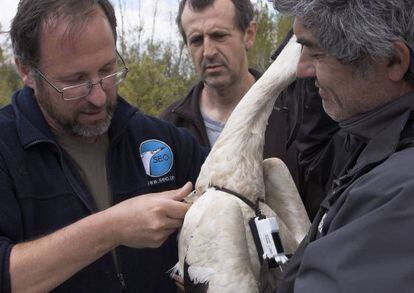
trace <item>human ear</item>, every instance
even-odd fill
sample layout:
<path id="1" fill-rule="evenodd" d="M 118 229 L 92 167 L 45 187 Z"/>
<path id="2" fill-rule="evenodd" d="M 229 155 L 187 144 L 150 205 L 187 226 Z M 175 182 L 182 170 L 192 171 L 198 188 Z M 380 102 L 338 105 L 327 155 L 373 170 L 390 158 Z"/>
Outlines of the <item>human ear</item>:
<path id="1" fill-rule="evenodd" d="M 245 33 L 244 34 L 244 41 L 246 49 L 250 49 L 253 45 L 256 37 L 257 29 L 257 25 L 256 21 L 251 21 L 246 29 Z"/>
<path id="2" fill-rule="evenodd" d="M 393 81 L 401 81 L 409 69 L 411 60 L 410 51 L 408 47 L 404 42 L 400 41 L 395 41 L 393 44 L 393 55 L 388 64 L 387 71 L 389 79 Z"/>
<path id="3" fill-rule="evenodd" d="M 19 58 L 15 58 L 15 62 L 18 72 L 18 73 L 22 80 L 25 85 L 29 87 L 34 88 L 35 86 L 35 82 L 33 74 L 33 71 L 31 67 L 25 64 L 23 64 Z"/>

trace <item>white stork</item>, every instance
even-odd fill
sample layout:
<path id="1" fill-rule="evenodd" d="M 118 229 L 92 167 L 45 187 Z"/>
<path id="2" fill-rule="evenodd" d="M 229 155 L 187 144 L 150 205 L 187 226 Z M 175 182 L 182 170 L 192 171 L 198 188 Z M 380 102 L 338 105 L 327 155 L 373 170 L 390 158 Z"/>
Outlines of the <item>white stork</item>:
<path id="1" fill-rule="evenodd" d="M 285 165 L 279 159 L 269 159 L 264 161 L 262 156 L 266 124 L 276 99 L 279 95 L 295 78 L 296 66 L 301 52 L 294 36 L 279 56 L 264 74 L 249 90 L 234 110 L 201 169 L 195 188 L 195 200 L 184 220 L 179 239 L 179 262 L 176 267 L 180 276 L 184 278 L 186 292 L 215 292 L 219 293 L 232 292 L 266 292 L 274 289 L 275 283 L 274 273 L 279 272 L 278 268 L 269 270 L 266 262 L 261 264 L 248 221 L 255 216 L 255 211 L 250 205 L 258 204 L 262 214 L 277 217 L 282 241 L 286 253 L 293 253 L 309 228 L 309 221 L 292 179 Z"/>

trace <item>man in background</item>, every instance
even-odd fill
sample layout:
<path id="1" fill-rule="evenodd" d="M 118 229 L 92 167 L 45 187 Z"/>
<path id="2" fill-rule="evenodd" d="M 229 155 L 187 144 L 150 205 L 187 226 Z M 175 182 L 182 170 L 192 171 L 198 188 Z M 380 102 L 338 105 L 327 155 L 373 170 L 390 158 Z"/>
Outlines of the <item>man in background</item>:
<path id="1" fill-rule="evenodd" d="M 260 76 L 258 71 L 248 68 L 247 50 L 253 46 L 256 36 L 257 24 L 254 20 L 254 11 L 250 0 L 211 0 L 207 1 L 193 0 L 184 0 L 180 2 L 177 18 L 178 28 L 191 55 L 198 76 L 200 81 L 190 90 L 187 96 L 173 103 L 161 114 L 161 118 L 166 120 L 177 126 L 187 128 L 196 138 L 201 145 L 211 147 L 215 142 L 230 115 L 243 96 Z M 264 158 L 273 157 L 279 157 L 287 164 L 296 182 L 298 176 L 296 156 L 296 151 L 291 147 L 287 152 L 287 142 L 290 134 L 287 119 L 287 109 L 283 109 L 277 101 L 275 107 L 270 117 L 265 135 Z"/>
<path id="2" fill-rule="evenodd" d="M 21 0 L 11 28 L 11 37 L 17 68 L 25 86 L 13 95 L 11 104 L 0 110 L 0 292 L 7 292 L 150 292 L 176 292 L 176 287 L 165 272 L 177 262 L 177 245 L 174 233 L 181 225 L 188 206 L 180 201 L 191 189 L 191 183 L 180 189 L 188 181 L 195 181 L 204 158 L 194 138 L 184 130 L 179 130 L 166 123 L 144 115 L 117 95 L 117 85 L 125 79 L 128 71 L 127 66 L 116 50 L 116 21 L 113 7 L 108 0 Z"/>

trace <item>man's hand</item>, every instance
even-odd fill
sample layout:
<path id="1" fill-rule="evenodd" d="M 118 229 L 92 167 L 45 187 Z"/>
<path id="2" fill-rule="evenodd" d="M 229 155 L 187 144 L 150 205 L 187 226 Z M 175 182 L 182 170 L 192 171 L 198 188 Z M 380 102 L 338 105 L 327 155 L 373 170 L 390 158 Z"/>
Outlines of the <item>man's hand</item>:
<path id="1" fill-rule="evenodd" d="M 177 289 L 178 293 L 182 293 L 185 292 L 184 282 L 183 278 L 181 278 L 178 274 L 174 274 L 174 275 L 169 276 L 174 280 L 177 287 Z"/>
<path id="2" fill-rule="evenodd" d="M 49 292 L 74 274 L 112 249 L 120 245 L 140 248 L 145 247 L 158 247 L 166 240 L 169 235 L 182 225 L 183 219 L 190 205 L 180 202 L 192 189 L 192 184 L 188 183 L 179 189 L 160 193 L 138 196 L 123 202 L 102 212 L 91 215 L 80 220 L 51 234 L 35 240 L 17 244 L 13 246 L 10 258 L 10 271 L 12 291 L 22 292 L 30 288 L 31 292 Z"/>
<path id="3" fill-rule="evenodd" d="M 187 183 L 180 189 L 145 195 L 138 196 L 122 202 L 104 212 L 114 221 L 110 226 L 112 230 L 114 238 L 118 245 L 123 245 L 136 248 L 149 247 L 155 248 L 161 246 L 168 236 L 182 226 L 184 217 L 190 205 L 180 201 L 192 191 L 192 183 Z"/>

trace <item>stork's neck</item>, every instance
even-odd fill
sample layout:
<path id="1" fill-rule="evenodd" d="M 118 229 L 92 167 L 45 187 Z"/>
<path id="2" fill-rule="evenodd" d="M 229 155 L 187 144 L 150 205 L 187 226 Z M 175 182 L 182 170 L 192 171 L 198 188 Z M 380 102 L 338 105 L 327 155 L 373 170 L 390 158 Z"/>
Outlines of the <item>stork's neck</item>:
<path id="1" fill-rule="evenodd" d="M 243 195 L 252 202 L 264 197 L 263 167 L 262 163 L 263 157 L 264 132 L 275 101 L 283 89 L 289 85 L 295 78 L 296 66 L 299 59 L 301 46 L 295 42 L 293 37 L 284 50 L 263 75 L 249 90 L 233 111 L 224 128 L 202 167 L 196 185 L 196 189 L 200 194 L 209 186 L 213 185 L 226 188 Z"/>

